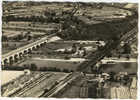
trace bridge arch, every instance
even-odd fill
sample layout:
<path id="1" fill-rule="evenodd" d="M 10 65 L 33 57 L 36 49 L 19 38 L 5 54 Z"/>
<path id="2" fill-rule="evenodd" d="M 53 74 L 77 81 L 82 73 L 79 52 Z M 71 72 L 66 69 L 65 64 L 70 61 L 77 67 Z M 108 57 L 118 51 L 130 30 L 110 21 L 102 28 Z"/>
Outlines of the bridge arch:
<path id="1" fill-rule="evenodd" d="M 14 61 L 14 60 L 13 56 L 10 56 L 9 59 L 9 64 L 12 65 Z"/>
<path id="2" fill-rule="evenodd" d="M 41 42 L 40 47 L 43 47 L 44 45 L 44 43 L 42 43 Z"/>
<path id="3" fill-rule="evenodd" d="M 14 60 L 13 58 L 14 62 L 17 62 L 19 60 L 19 56 L 20 55 L 16 54 L 14 56 Z"/>
<path id="4" fill-rule="evenodd" d="M 27 50 L 25 50 L 24 49 L 23 54 L 27 54 Z"/>
<path id="5" fill-rule="evenodd" d="M 36 50 L 37 49 L 35 45 L 34 47 L 33 45 L 32 50 Z"/>
<path id="6" fill-rule="evenodd" d="M 32 49 L 30 48 L 26 51 L 29 53 L 33 52 L 32 51 Z"/>
<path id="7" fill-rule="evenodd" d="M 47 43 L 48 42 L 46 42 L 41 43 L 43 44 L 44 47 Z"/>
<path id="8" fill-rule="evenodd" d="M 36 45 L 36 48 L 39 48 L 40 46 L 41 45 Z"/>
<path id="9" fill-rule="evenodd" d="M 4 59 L 3 63 L 1 64 L 4 66 L 10 65 L 9 64 L 9 63 L 8 59 Z"/>

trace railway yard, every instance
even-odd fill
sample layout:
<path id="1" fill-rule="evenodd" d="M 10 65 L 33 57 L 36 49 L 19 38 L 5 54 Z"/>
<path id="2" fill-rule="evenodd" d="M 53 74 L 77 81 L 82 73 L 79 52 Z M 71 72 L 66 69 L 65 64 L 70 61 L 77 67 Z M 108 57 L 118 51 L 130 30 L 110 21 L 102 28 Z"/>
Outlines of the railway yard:
<path id="1" fill-rule="evenodd" d="M 103 3 L 90 3 L 74 2 L 76 3 L 68 2 L 70 3 L 64 2 L 60 3 L 56 2 L 52 3 L 48 2 L 29 2 L 21 1 L 23 2 L 12 1 L 14 2 L 3 1 L 2 44 L 2 58 L 1 62 L 2 68 L 2 75 L 1 82 L 2 80 L 1 95 L 4 97 L 40 97 L 51 98 L 49 97 L 58 98 L 97 98 L 114 99 L 112 98 L 121 99 L 137 99 L 137 71 L 138 67 L 137 60 L 138 51 L 137 47 L 138 23 L 137 8 L 138 4 L 125 4 L 113 3 L 109 4 Z M 8 75 L 12 75 L 9 78 Z"/>

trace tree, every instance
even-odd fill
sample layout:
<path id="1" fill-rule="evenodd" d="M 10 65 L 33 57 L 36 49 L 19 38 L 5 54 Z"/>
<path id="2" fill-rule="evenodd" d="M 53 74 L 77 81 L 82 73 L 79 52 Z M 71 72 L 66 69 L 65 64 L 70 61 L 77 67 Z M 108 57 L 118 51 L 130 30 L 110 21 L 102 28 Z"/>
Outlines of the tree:
<path id="1" fill-rule="evenodd" d="M 30 41 L 32 38 L 33 37 L 29 35 L 27 40 Z"/>
<path id="2" fill-rule="evenodd" d="M 8 40 L 7 36 L 3 35 L 2 36 L 2 41 L 8 41 Z"/>
<path id="3" fill-rule="evenodd" d="M 37 70 L 37 65 L 33 63 L 30 65 L 30 70 L 34 70 L 33 71 Z"/>
<path id="4" fill-rule="evenodd" d="M 131 48 L 129 44 L 127 42 L 126 45 L 125 43 L 123 47 L 124 49 L 124 54 L 130 54 L 131 52 Z"/>
<path id="5" fill-rule="evenodd" d="M 62 71 L 68 73 L 70 71 L 67 69 L 65 69 Z"/>
<path id="6" fill-rule="evenodd" d="M 47 71 L 48 69 L 45 65 L 44 67 L 40 67 L 39 71 L 40 70 L 41 71 Z"/>

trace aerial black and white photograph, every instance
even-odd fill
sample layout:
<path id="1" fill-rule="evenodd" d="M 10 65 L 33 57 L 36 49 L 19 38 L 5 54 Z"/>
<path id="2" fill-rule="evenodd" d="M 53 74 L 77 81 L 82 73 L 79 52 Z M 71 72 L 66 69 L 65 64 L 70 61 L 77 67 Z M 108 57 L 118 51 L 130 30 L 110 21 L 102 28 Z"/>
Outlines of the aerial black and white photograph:
<path id="1" fill-rule="evenodd" d="M 72 98 L 113 99 L 137 99 L 138 65 L 138 3 L 118 3 L 112 2 L 108 3 L 104 2 L 63 2 L 33 1 L 2 1 L 2 30 L 1 43 L 2 47 L 1 54 L 1 97 L 19 97 L 23 98 L 27 97 L 38 98 Z"/>

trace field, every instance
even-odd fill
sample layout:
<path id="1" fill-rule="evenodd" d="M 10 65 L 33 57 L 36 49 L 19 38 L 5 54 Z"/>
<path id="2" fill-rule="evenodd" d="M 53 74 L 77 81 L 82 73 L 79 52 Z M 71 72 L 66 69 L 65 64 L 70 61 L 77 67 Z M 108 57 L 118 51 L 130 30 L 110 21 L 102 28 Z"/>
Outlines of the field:
<path id="1" fill-rule="evenodd" d="M 26 45 L 32 41 L 27 42 L 29 41 L 23 42 L 25 41 L 20 41 L 22 42 L 2 42 L 2 54 L 8 53 L 9 52 L 13 50 L 23 46 Z"/>
<path id="2" fill-rule="evenodd" d="M 101 9 L 95 9 L 97 8 L 94 9 L 89 7 L 88 6 L 86 10 L 81 8 L 81 9 L 78 10 L 78 12 L 80 12 L 84 13 L 88 16 L 90 16 L 98 18 L 107 18 L 111 16 L 115 16 L 115 14 L 119 14 L 117 15 L 121 14 L 126 13 L 124 14 L 128 13 L 129 15 L 132 13 L 126 10 L 121 9 L 112 7 L 103 6 L 103 8 Z"/>
<path id="3" fill-rule="evenodd" d="M 65 69 L 70 70 L 70 71 L 73 70 L 73 71 L 77 69 L 77 67 L 86 59 L 79 58 L 67 59 L 69 60 L 61 59 L 46 59 L 42 58 L 44 59 L 40 58 L 32 58 L 34 59 L 27 60 L 24 62 L 18 65 L 21 66 L 33 64 L 37 64 L 36 65 L 38 68 L 39 69 L 42 67 L 50 67 L 48 68 L 52 67 L 60 69 L 61 71 Z"/>
<path id="4" fill-rule="evenodd" d="M 47 53 L 51 52 L 55 52 L 56 50 L 70 48 L 74 45 L 72 44 L 77 44 L 75 45 L 79 48 L 80 47 L 85 47 L 92 46 L 93 48 L 97 48 L 96 43 L 95 41 L 84 41 L 80 43 L 81 42 L 75 41 L 66 41 L 60 40 L 60 41 L 49 43 L 48 43 L 42 48 L 38 48 L 40 49 L 36 50 L 42 52 L 45 56 L 49 56 L 48 59 L 52 54 L 52 58 L 56 57 L 55 56 L 55 54 L 59 56 L 63 55 L 61 54 L 63 53 L 53 53 L 49 55 Z"/>
<path id="5" fill-rule="evenodd" d="M 2 48 L 3 54 L 15 49 L 16 48 L 18 48 L 30 43 L 37 40 L 37 39 L 41 39 L 40 38 L 48 35 L 53 34 L 55 33 L 59 26 L 59 24 L 53 23 L 44 23 L 36 22 L 38 23 L 34 22 L 35 23 L 30 22 L 18 21 L 19 22 L 15 21 L 11 21 L 7 23 L 4 23 L 3 21 L 2 34 Z M 3 45 L 5 44 L 6 41 L 7 46 Z M 15 46 L 10 46 L 13 45 Z"/>
<path id="6" fill-rule="evenodd" d="M 75 54 L 71 53 L 65 53 L 57 51 L 57 50 L 62 49 L 70 48 L 74 45 L 72 44 L 76 44 L 77 47 L 84 47 L 93 46 L 91 47 L 96 48 L 96 44 L 95 41 L 84 41 L 80 43 L 81 42 L 75 41 L 71 41 L 73 42 L 67 41 L 61 41 L 60 39 L 60 41 L 49 43 L 44 46 L 43 47 L 38 49 L 39 50 L 32 51 L 31 58 L 28 58 L 30 59 L 24 61 L 24 62 L 19 63 L 17 66 L 21 66 L 33 64 L 37 64 L 35 65 L 39 68 L 44 67 L 52 67 L 60 69 L 61 71 L 65 69 L 67 69 L 71 71 L 72 70 L 76 70 L 79 65 L 84 61 L 86 61 L 86 59 L 78 57 L 79 56 L 72 56 Z M 86 51 L 89 52 L 91 51 Z"/>
<path id="7" fill-rule="evenodd" d="M 23 74 L 24 74 L 24 71 L 1 71 L 1 85 L 5 84 L 14 79 L 18 77 Z"/>

